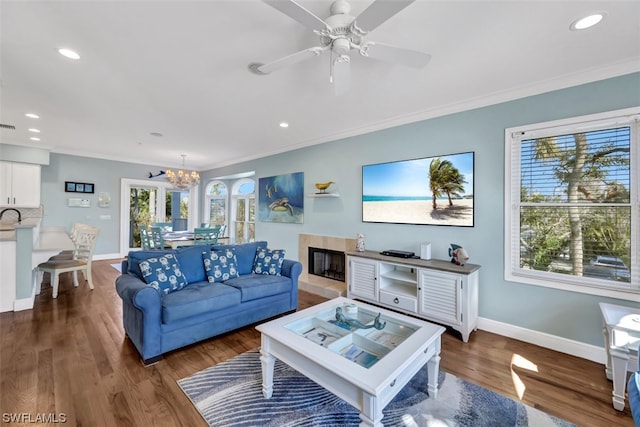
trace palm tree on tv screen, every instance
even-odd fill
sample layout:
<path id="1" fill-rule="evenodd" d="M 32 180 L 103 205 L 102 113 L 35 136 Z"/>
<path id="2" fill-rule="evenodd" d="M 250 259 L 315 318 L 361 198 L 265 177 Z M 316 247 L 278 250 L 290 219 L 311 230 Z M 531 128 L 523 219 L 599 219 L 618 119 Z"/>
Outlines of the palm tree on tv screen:
<path id="1" fill-rule="evenodd" d="M 464 177 L 454 165 L 448 160 L 444 160 L 437 158 L 431 161 L 429 169 L 430 190 L 432 194 L 432 205 L 433 209 L 437 209 L 437 198 L 445 194 L 447 195 L 449 206 L 453 206 L 452 197 L 461 197 L 464 190 L 463 184 L 467 182 Z"/>

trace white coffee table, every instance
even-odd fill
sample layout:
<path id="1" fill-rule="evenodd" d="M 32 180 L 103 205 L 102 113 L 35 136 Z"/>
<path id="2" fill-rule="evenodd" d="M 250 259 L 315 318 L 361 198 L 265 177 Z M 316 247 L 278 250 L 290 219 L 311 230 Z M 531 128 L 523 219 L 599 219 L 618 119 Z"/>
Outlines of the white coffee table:
<path id="1" fill-rule="evenodd" d="M 436 399 L 442 334 L 446 329 L 431 323 L 360 302 L 340 297 L 260 325 L 256 328 L 261 332 L 261 355 L 263 382 L 263 394 L 268 400 L 273 392 L 273 377 L 275 358 L 279 359 L 360 410 L 361 426 L 382 426 L 383 410 L 393 398 L 426 363 L 428 367 L 428 392 L 430 397 Z M 386 324 L 383 329 L 372 328 L 347 330 L 348 325 L 336 326 L 336 307 L 344 308 L 346 303 L 357 305 L 358 314 L 347 316 L 366 325 L 373 324 L 374 317 L 379 313 L 379 325 Z"/>

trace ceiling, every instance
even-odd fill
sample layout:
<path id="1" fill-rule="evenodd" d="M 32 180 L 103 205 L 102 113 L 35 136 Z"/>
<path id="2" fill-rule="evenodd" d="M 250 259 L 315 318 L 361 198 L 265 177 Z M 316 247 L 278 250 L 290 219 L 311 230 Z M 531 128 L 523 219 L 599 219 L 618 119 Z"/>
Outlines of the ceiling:
<path id="1" fill-rule="evenodd" d="M 640 1 L 436 1 L 418 0 L 371 32 L 365 39 L 431 53 L 432 60 L 424 69 L 413 69 L 352 55 L 350 89 L 345 95 L 335 96 L 329 80 L 329 58 L 326 54 L 261 77 L 248 71 L 249 62 L 265 63 L 318 44 L 318 38 L 306 27 L 259 0 L 161 1 L 1 1 L 1 39 L 0 123 L 14 125 L 16 130 L 0 130 L 1 143 L 49 148 L 53 152 L 164 166 L 178 166 L 184 153 L 187 167 L 204 170 L 440 115 L 633 72 L 640 71 Z M 605 21 L 585 31 L 569 31 L 572 21 L 594 11 L 606 11 Z M 330 1 L 298 1 L 322 19 L 329 16 Z M 73 62 L 57 53 L 59 47 L 70 47 L 82 56 Z M 351 15 L 358 16 L 372 1 L 353 0 Z M 38 143 L 30 140 L 32 126 L 41 130 Z M 29 111 L 40 115 L 39 120 L 24 117 Z M 285 129 L 278 127 L 283 120 L 291 125 Z"/>

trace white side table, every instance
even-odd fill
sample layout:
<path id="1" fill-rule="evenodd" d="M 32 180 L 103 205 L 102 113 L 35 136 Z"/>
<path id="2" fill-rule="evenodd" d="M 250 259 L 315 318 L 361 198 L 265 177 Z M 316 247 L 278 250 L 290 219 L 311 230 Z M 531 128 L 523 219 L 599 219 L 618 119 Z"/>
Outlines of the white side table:
<path id="1" fill-rule="evenodd" d="M 613 407 L 620 411 L 624 410 L 625 402 L 626 377 L 628 371 L 635 371 L 637 364 L 629 365 L 629 359 L 635 354 L 636 361 L 640 344 L 640 308 L 635 308 L 604 303 L 599 303 L 603 318 L 603 333 L 605 338 L 606 362 L 605 372 L 608 379 L 613 381 Z"/>

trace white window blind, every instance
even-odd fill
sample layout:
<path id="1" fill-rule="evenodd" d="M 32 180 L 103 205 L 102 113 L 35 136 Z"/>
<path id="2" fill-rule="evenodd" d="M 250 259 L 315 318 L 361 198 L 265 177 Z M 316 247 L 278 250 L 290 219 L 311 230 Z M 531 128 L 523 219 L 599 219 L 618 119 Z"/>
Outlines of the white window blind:
<path id="1" fill-rule="evenodd" d="M 505 227 L 505 279 L 621 298 L 620 293 L 636 300 L 640 293 L 638 189 L 638 108 L 536 125 L 506 130 L 506 150 Z"/>

